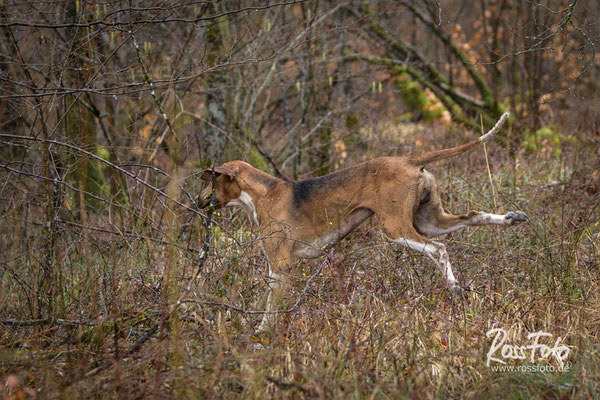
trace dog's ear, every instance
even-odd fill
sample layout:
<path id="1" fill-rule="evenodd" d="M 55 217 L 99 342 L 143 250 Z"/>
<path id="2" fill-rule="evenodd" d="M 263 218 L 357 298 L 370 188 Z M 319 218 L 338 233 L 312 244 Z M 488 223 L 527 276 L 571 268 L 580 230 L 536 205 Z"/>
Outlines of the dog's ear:
<path id="1" fill-rule="evenodd" d="M 237 175 L 238 171 L 237 168 L 228 166 L 218 166 L 214 168 L 215 176 L 225 175 L 233 179 Z M 200 178 L 205 181 L 212 181 L 212 170 L 214 169 L 210 168 L 203 171 Z"/>

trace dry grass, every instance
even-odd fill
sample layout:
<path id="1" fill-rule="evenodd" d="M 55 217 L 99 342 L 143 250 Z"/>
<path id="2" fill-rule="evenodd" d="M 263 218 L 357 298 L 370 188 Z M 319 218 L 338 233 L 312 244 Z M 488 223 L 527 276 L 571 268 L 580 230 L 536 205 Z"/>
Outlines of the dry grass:
<path id="1" fill-rule="evenodd" d="M 538 154 L 520 154 L 515 164 L 498 148 L 491 152 L 492 178 L 496 187 L 498 212 L 523 209 L 532 221 L 514 229 L 481 228 L 462 231 L 444 238 L 458 279 L 472 288 L 463 298 L 452 298 L 431 262 L 418 254 L 388 245 L 380 236 L 375 219 L 362 227 L 336 248 L 331 260 L 310 282 L 298 309 L 281 317 L 279 327 L 269 336 L 251 336 L 261 317 L 206 302 L 222 302 L 248 310 L 260 310 L 265 300 L 265 265 L 255 239 L 245 231 L 246 218 L 237 212 L 215 229 L 210 257 L 180 307 L 175 307 L 197 265 L 200 223 L 191 229 L 185 225 L 190 215 L 150 214 L 161 230 L 128 216 L 114 217 L 112 225 L 149 238 L 140 240 L 88 229 L 85 235 L 72 224 L 61 223 L 48 277 L 54 283 L 35 305 L 36 285 L 47 256 L 47 227 L 33 223 L 44 218 L 40 207 L 4 207 L 0 224 L 3 253 L 0 259 L 0 319 L 28 320 L 36 317 L 31 310 L 52 305 L 53 318 L 68 320 L 35 322 L 30 325 L 0 324 L 0 377 L 16 374 L 22 388 L 34 388 L 42 398 L 238 398 L 460 398 L 598 398 L 600 394 L 600 319 L 598 170 L 597 143 L 565 148 L 561 160 Z M 494 326 L 510 330 L 512 344 L 527 344 L 526 334 L 542 330 L 562 339 L 572 348 L 568 372 L 495 372 L 485 364 L 491 341 L 485 333 Z M 492 210 L 494 202 L 482 152 L 432 167 L 442 188 L 446 207 L 456 213 L 473 209 Z M 294 301 L 321 264 L 317 261 L 300 263 L 291 273 L 295 286 L 289 301 Z M 88 215 L 89 227 L 108 227 L 106 214 Z M 114 357 L 117 352 L 120 360 L 87 378 L 83 376 Z M 159 328 L 147 342 L 139 342 L 156 323 Z M 156 242 L 150 238 L 176 242 L 177 247 Z M 126 354 L 138 342 L 140 349 Z M 557 364 L 537 359 L 538 364 Z M 165 310 L 174 310 L 166 320 Z"/>

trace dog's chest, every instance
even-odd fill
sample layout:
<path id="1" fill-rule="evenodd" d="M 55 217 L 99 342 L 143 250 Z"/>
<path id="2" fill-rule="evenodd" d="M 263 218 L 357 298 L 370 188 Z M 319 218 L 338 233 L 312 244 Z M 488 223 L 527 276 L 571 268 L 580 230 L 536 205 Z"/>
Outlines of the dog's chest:
<path id="1" fill-rule="evenodd" d="M 241 191 L 241 193 L 239 197 L 230 201 L 225 205 L 229 207 L 234 206 L 239 206 L 244 209 L 255 224 L 259 225 L 256 209 L 254 205 L 252 197 L 245 191 Z"/>

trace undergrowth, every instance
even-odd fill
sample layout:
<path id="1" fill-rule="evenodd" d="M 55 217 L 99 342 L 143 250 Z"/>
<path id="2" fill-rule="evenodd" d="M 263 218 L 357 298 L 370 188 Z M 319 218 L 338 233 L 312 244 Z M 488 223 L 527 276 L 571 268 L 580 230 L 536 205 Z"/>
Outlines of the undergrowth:
<path id="1" fill-rule="evenodd" d="M 598 174 L 597 148 L 564 147 L 559 160 L 553 154 L 525 153 L 513 157 L 489 145 L 491 182 L 482 150 L 430 168 L 437 177 L 445 207 L 455 213 L 482 210 L 501 213 L 520 209 L 529 215 L 529 222 L 514 228 L 485 227 L 457 232 L 444 238 L 456 276 L 468 290 L 462 298 L 450 295 L 432 262 L 421 255 L 386 243 L 375 218 L 363 225 L 336 247 L 329 260 L 303 261 L 290 271 L 294 290 L 288 295 L 290 303 L 300 298 L 299 307 L 280 316 L 277 328 L 268 335 L 252 336 L 262 316 L 244 311 L 261 310 L 266 299 L 266 263 L 248 220 L 241 212 L 227 211 L 216 219 L 208 258 L 193 281 L 205 228 L 189 214 L 152 214 L 148 220 L 119 214 L 89 213 L 86 228 L 77 225 L 78 218 L 68 213 L 57 223 L 53 254 L 48 255 L 48 228 L 43 222 L 43 209 L 34 200 L 11 207 L 5 198 L 0 224 L 3 253 L 0 260 L 0 376 L 19 380 L 20 388 L 36 391 L 41 398 L 266 398 L 568 398 L 598 398 L 600 394 L 600 318 Z M 554 335 L 539 341 L 552 346 L 558 337 L 571 348 L 564 372 L 502 372 L 485 365 L 492 341 L 485 333 L 496 326 L 507 330 L 511 345 L 530 345 L 527 334 L 542 331 Z M 540 358 L 533 361 L 504 359 L 508 365 L 560 366 L 554 357 Z M 179 307 L 170 308 L 190 286 Z M 38 285 L 43 274 L 53 285 Z"/>

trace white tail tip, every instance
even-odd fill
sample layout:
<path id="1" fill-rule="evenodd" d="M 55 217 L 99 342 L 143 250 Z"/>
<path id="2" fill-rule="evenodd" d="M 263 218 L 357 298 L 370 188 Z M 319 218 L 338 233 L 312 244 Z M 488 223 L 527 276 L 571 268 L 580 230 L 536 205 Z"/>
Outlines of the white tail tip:
<path id="1" fill-rule="evenodd" d="M 482 143 L 488 141 L 495 134 L 500 130 L 503 125 L 510 115 L 510 113 L 509 112 L 505 112 L 500 118 L 491 130 L 484 135 L 479 138 L 479 142 Z"/>

